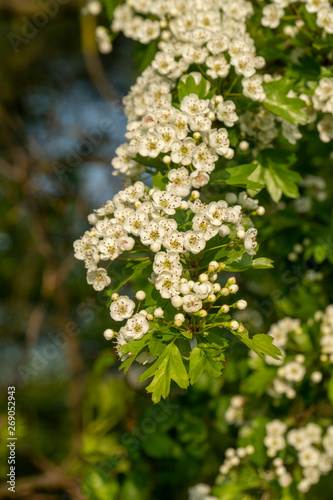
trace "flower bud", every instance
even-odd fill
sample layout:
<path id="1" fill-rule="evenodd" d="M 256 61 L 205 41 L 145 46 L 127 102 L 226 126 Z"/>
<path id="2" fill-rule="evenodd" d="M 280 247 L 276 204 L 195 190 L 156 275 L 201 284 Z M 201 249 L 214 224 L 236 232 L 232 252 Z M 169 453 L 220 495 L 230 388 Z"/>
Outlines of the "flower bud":
<path id="1" fill-rule="evenodd" d="M 265 208 L 261 206 L 259 208 L 258 206 L 257 213 L 259 216 L 263 216 L 265 213 Z"/>
<path id="2" fill-rule="evenodd" d="M 185 320 L 185 318 L 184 314 L 180 313 L 176 314 L 174 318 L 176 321 L 180 321 L 182 324 Z"/>
<path id="3" fill-rule="evenodd" d="M 205 282 L 209 280 L 209 276 L 207 274 L 204 273 L 200 274 L 199 279 L 199 280 L 201 283 Z"/>
<path id="4" fill-rule="evenodd" d="M 196 140 L 199 140 L 201 136 L 200 132 L 198 131 L 193 134 L 193 138 Z"/>
<path id="5" fill-rule="evenodd" d="M 183 304 L 183 298 L 179 296 L 175 296 L 171 298 L 171 302 L 172 306 L 176 308 L 180 308 Z"/>
<path id="6" fill-rule="evenodd" d="M 200 192 L 196 190 L 192 191 L 190 198 L 194 200 L 199 199 L 200 195 Z"/>
<path id="7" fill-rule="evenodd" d="M 110 339 L 114 338 L 115 334 L 114 330 L 110 329 L 106 329 L 103 334 L 106 340 L 112 340 Z"/>
<path id="8" fill-rule="evenodd" d="M 226 286 L 233 284 L 236 284 L 236 278 L 234 277 L 230 277 L 227 281 Z"/>
<path id="9" fill-rule="evenodd" d="M 183 326 L 181 325 L 183 324 L 182 321 L 178 320 L 174 320 L 174 325 L 177 327 Z"/>
<path id="10" fill-rule="evenodd" d="M 229 160 L 233 158 L 234 156 L 234 150 L 230 148 L 228 148 L 228 151 L 224 154 L 224 158 L 228 159 Z"/>
<path id="11" fill-rule="evenodd" d="M 319 371 L 314 371 L 311 375 L 311 381 L 314 383 L 320 383 L 323 377 L 322 373 Z"/>
<path id="12" fill-rule="evenodd" d="M 209 263 L 208 270 L 208 271 L 212 273 L 218 270 L 219 269 L 219 265 L 217 261 L 212 261 Z"/>
<path id="13" fill-rule="evenodd" d="M 304 355 L 300 354 L 298 354 L 297 356 L 296 354 L 295 361 L 300 364 L 304 363 L 305 359 Z"/>
<path id="14" fill-rule="evenodd" d="M 210 280 L 212 282 L 216 281 L 218 277 L 219 276 L 215 273 L 216 274 L 211 275 Z"/>
<path id="15" fill-rule="evenodd" d="M 244 229 L 237 231 L 236 235 L 237 235 L 238 238 L 243 239 L 245 238 L 245 233 Z"/>
<path id="16" fill-rule="evenodd" d="M 228 236 L 230 233 L 231 232 L 229 227 L 226 225 L 224 224 L 223 223 L 219 229 L 219 235 L 222 237 Z"/>
<path id="17" fill-rule="evenodd" d="M 163 158 L 163 163 L 168 164 L 172 163 L 171 162 L 171 157 L 169 155 L 165 155 Z"/>
<path id="18" fill-rule="evenodd" d="M 191 288 L 188 283 L 183 283 L 181 284 L 179 289 L 182 294 L 185 295 L 189 294 L 191 290 Z"/>
<path id="19" fill-rule="evenodd" d="M 213 285 L 213 289 L 214 293 L 219 293 L 221 289 L 221 285 L 217 283 L 214 283 Z"/>
<path id="20" fill-rule="evenodd" d="M 239 142 L 239 147 L 241 151 L 247 151 L 249 149 L 249 145 L 248 141 L 244 141 L 246 140 Z"/>
<path id="21" fill-rule="evenodd" d="M 185 200 L 183 200 L 180 205 L 180 209 L 187 210 L 189 205 L 188 206 L 188 202 Z"/>
<path id="22" fill-rule="evenodd" d="M 229 290 L 231 294 L 235 294 L 237 293 L 239 289 L 238 285 L 234 284 L 233 284 L 229 286 Z"/>
<path id="23" fill-rule="evenodd" d="M 223 306 L 222 304 L 221 310 L 223 314 L 227 314 L 230 310 L 230 309 L 228 305 L 224 304 Z"/>
<path id="24" fill-rule="evenodd" d="M 146 318 L 148 321 L 152 321 L 154 318 L 154 316 L 152 314 L 148 313 L 146 317 Z"/>
<path id="25" fill-rule="evenodd" d="M 155 253 L 159 252 L 161 248 L 161 244 L 157 242 L 155 242 L 150 245 L 150 247 L 151 251 Z"/>
<path id="26" fill-rule="evenodd" d="M 141 301 L 145 299 L 146 297 L 146 293 L 143 291 L 141 290 L 137 292 L 135 296 L 137 300 Z"/>
<path id="27" fill-rule="evenodd" d="M 225 196 L 225 200 L 226 200 L 228 204 L 236 204 L 238 199 L 237 195 L 233 193 L 227 193 Z"/>
<path id="28" fill-rule="evenodd" d="M 236 320 L 232 320 L 230 323 L 230 329 L 235 331 L 238 330 L 239 326 L 240 326 L 238 322 Z"/>
<path id="29" fill-rule="evenodd" d="M 221 293 L 223 296 L 228 296 L 229 294 L 230 293 L 228 288 L 222 288 Z"/>
<path id="30" fill-rule="evenodd" d="M 207 311 L 203 309 L 201 309 L 198 313 L 198 317 L 199 315 L 202 319 L 203 318 L 207 316 Z"/>
<path id="31" fill-rule="evenodd" d="M 119 294 L 117 293 L 113 293 L 111 298 L 112 298 L 113 301 L 115 301 L 119 298 Z"/>
<path id="32" fill-rule="evenodd" d="M 209 296 L 208 294 L 207 301 L 212 303 L 216 301 L 217 299 L 215 295 L 214 294 L 210 294 Z"/>
<path id="33" fill-rule="evenodd" d="M 247 302 L 244 300 L 242 299 L 238 301 L 237 300 L 236 305 L 237 309 L 241 310 L 245 310 L 247 306 Z"/>
<path id="34" fill-rule="evenodd" d="M 156 318 L 160 318 L 163 317 L 164 313 L 163 309 L 160 307 L 159 307 L 154 310 L 154 315 Z"/>
<path id="35" fill-rule="evenodd" d="M 245 448 L 240 447 L 236 449 L 236 453 L 239 458 L 244 458 L 246 456 L 246 452 Z"/>

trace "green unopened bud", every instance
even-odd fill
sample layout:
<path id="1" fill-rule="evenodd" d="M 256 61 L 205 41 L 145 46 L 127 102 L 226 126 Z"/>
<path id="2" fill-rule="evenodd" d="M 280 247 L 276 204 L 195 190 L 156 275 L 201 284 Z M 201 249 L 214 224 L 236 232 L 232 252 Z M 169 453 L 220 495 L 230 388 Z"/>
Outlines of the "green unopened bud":
<path id="1" fill-rule="evenodd" d="M 209 272 L 213 273 L 219 269 L 219 265 L 217 261 L 212 261 L 209 263 L 208 270 Z"/>
<path id="2" fill-rule="evenodd" d="M 208 294 L 207 300 L 208 302 L 212 302 L 212 303 L 216 301 L 216 299 L 217 299 L 215 294 L 210 294 L 209 296 Z"/>
<path id="3" fill-rule="evenodd" d="M 206 317 L 207 315 L 207 311 L 203 309 L 202 309 L 198 312 L 198 316 L 202 318 Z"/>

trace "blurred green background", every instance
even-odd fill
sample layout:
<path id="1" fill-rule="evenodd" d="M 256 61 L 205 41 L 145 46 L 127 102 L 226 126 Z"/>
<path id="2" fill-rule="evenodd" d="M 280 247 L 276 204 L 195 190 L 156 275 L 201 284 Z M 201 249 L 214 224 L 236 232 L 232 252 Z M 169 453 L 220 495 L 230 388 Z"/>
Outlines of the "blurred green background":
<path id="1" fill-rule="evenodd" d="M 1 263 L 0 353 L 1 403 L 0 499 L 12 498 L 5 477 L 8 471 L 6 442 L 7 432 L 6 394 L 8 386 L 16 386 L 17 484 L 15 498 L 39 500 L 106 500 L 187 499 L 187 486 L 204 480 L 213 482 L 227 447 L 234 444 L 234 435 L 225 422 L 224 413 L 246 370 L 246 364 L 227 365 L 225 380 L 211 380 L 203 376 L 195 387 L 186 392 L 175 390 L 169 400 L 153 407 L 150 399 L 136 383 L 140 366 L 133 369 L 125 379 L 119 372 L 114 352 L 103 336 L 103 330 L 111 325 L 104 299 L 87 286 L 83 266 L 73 259 L 72 244 L 87 228 L 86 216 L 95 208 L 112 197 L 122 186 L 120 179 L 112 176 L 110 161 L 115 149 L 123 140 L 126 122 L 120 101 L 135 80 L 133 45 L 123 38 L 118 39 L 111 55 L 98 55 L 94 35 L 96 20 L 91 16 L 80 16 L 81 2 L 72 0 L 0 0 L 0 39 L 1 69 L 0 139 L 1 217 L 0 241 Z M 285 314 L 297 313 L 303 318 L 332 301 L 332 285 L 323 292 L 319 279 L 307 280 L 307 272 L 314 267 L 330 284 L 332 251 L 330 220 L 331 206 L 314 201 L 311 216 L 297 215 L 291 202 L 279 218 L 280 224 L 262 229 L 262 254 L 279 260 L 279 266 L 272 272 L 248 273 L 244 293 L 253 308 L 247 320 L 256 331 L 266 331 L 269 324 Z M 313 235 L 311 250 L 304 260 L 295 264 L 285 258 L 308 235 Z M 324 151 L 323 158 L 317 158 L 316 169 L 329 179 Z M 231 350 L 236 359 L 248 352 L 236 344 Z M 304 169 L 312 173 L 314 165 L 306 164 Z M 316 261 L 310 259 L 318 246 Z M 303 147 L 304 163 L 309 152 Z M 275 205 L 268 212 L 276 215 Z"/>

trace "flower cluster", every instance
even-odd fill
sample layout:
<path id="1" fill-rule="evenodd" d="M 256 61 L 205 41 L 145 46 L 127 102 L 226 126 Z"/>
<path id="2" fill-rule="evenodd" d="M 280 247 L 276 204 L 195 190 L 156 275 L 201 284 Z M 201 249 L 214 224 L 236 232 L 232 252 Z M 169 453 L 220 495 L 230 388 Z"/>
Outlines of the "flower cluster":
<path id="1" fill-rule="evenodd" d="M 333 34 L 333 9 L 329 0 L 307 0 L 300 2 L 293 0 L 273 0 L 263 7 L 262 13 L 261 24 L 265 27 L 273 29 L 277 28 L 279 26 L 285 15 L 285 10 L 288 6 L 292 6 L 296 9 L 299 4 L 303 3 L 308 13 L 316 15 L 316 23 L 319 28 L 322 28 L 325 33 L 329 34 Z M 303 21 L 299 20 L 293 28 L 287 24 L 285 27 L 285 33 L 291 36 L 295 36 L 298 29 L 304 25 Z"/>
<path id="2" fill-rule="evenodd" d="M 222 97 L 216 96 L 212 99 L 201 99 L 195 94 L 191 94 L 184 97 L 181 101 L 179 111 L 169 103 L 160 108 L 158 103 L 150 107 L 141 122 L 132 123 L 128 128 L 127 137 L 129 144 L 122 145 L 116 152 L 117 157 L 111 162 L 117 172 L 133 176 L 133 170 L 140 168 L 137 160 L 138 156 L 150 159 L 154 159 L 160 156 L 163 162 L 169 169 L 168 177 L 170 181 L 167 188 L 171 193 L 183 196 L 189 195 L 191 187 L 200 188 L 207 184 L 209 180 L 209 175 L 215 168 L 215 164 L 221 155 L 228 159 L 233 158 L 233 151 L 229 146 L 228 133 L 225 128 L 215 128 L 211 126 L 216 117 L 225 124 L 238 118 L 233 110 L 228 110 L 229 101 L 223 102 Z M 187 75 L 200 82 L 202 75 L 195 73 Z M 170 167 L 182 167 L 176 169 Z"/>
<path id="3" fill-rule="evenodd" d="M 326 143 L 330 142 L 333 138 L 333 78 L 321 78 L 312 98 L 314 110 L 324 113 L 323 118 L 318 122 L 317 127 L 321 140 Z M 332 25 L 333 23 L 333 8 L 331 8 L 332 12 Z"/>
<path id="4" fill-rule="evenodd" d="M 266 424 L 266 436 L 263 442 L 267 448 L 267 454 L 269 457 L 277 457 L 272 462 L 274 475 L 277 476 L 279 483 L 282 487 L 288 486 L 292 481 L 292 476 L 288 471 L 282 458 L 275 456 L 281 451 L 286 450 L 287 444 L 295 449 L 296 460 L 301 469 L 302 477 L 297 486 L 300 492 L 305 493 L 310 490 L 311 486 L 319 482 L 320 477 L 329 473 L 333 468 L 333 426 L 327 426 L 324 435 L 322 427 L 311 421 L 303 427 L 297 428 L 288 428 L 285 422 L 276 419 Z"/>
<path id="5" fill-rule="evenodd" d="M 179 326 L 187 324 L 185 315 L 197 314 L 203 318 L 207 315 L 207 310 L 220 298 L 237 293 L 238 289 L 235 278 L 229 278 L 223 287 L 217 282 L 218 272 L 225 268 L 225 264 L 212 261 L 206 265 L 206 272 L 199 273 L 195 272 L 202 254 L 211 249 L 209 243 L 212 238 L 219 249 L 219 238 L 224 241 L 223 247 L 231 244 L 231 248 L 243 244 L 244 252 L 251 256 L 255 254 L 257 230 L 253 227 L 249 219 L 243 217 L 243 210 L 253 213 L 263 213 L 257 203 L 242 192 L 238 197 L 230 193 L 226 196 L 231 204 L 224 200 L 206 204 L 201 202 L 197 190 L 190 193 L 191 183 L 186 167 L 170 170 L 168 177 L 169 181 L 165 191 L 158 189 L 150 189 L 139 181 L 115 195 L 113 199 L 92 213 L 88 219 L 92 226 L 80 239 L 74 242 L 75 258 L 83 260 L 87 269 L 87 282 L 93 286 L 95 290 L 101 291 L 112 283 L 107 269 L 111 263 L 127 252 L 152 254 L 152 273 L 149 281 L 159 293 L 161 298 L 170 300 L 172 306 L 180 311 L 174 317 L 175 324 Z M 136 307 L 134 301 L 127 296 L 120 296 L 116 294 L 110 308 L 111 317 L 115 321 L 127 321 L 117 336 L 118 347 L 131 340 L 140 340 L 149 329 L 149 320 L 163 316 L 163 310 L 159 308 L 154 309 L 154 316 L 144 310 L 134 313 Z M 233 306 L 243 310 L 247 305 L 245 301 L 239 299 Z M 230 329 L 235 330 L 241 328 L 237 321 L 230 321 Z M 136 295 L 140 300 L 144 300 L 145 292 L 141 291 Z M 228 314 L 230 307 L 224 304 L 222 313 Z M 144 256 L 137 259 L 150 261 L 151 256 Z M 175 218 L 177 211 L 181 218 L 179 223 Z M 107 267 L 102 266 L 108 262 Z"/>
<path id="6" fill-rule="evenodd" d="M 258 419 L 255 409 L 249 398 L 239 395 L 231 397 L 231 404 L 225 415 L 226 422 L 230 425 L 238 425 L 236 412 L 241 410 L 241 426 L 238 432 L 240 447 L 235 449 L 227 449 L 225 453 L 226 458 L 220 469 L 221 475 L 216 484 L 223 484 L 223 477 L 228 476 L 231 469 L 238 466 L 251 469 L 251 454 L 247 454 L 246 448 L 257 442 L 254 438 L 258 430 L 258 425 L 262 426 L 264 421 L 264 452 L 267 456 L 265 469 L 257 469 L 258 478 L 273 483 L 277 481 L 281 488 L 286 488 L 294 481 L 300 493 L 307 493 L 313 484 L 317 484 L 322 476 L 327 474 L 333 470 L 333 426 L 320 410 L 316 413 L 315 404 L 308 409 L 296 410 L 297 405 L 288 405 L 285 415 L 279 410 L 280 418 L 269 418 L 265 413 Z M 274 370 L 274 365 L 279 365 L 277 369 L 277 379 L 273 379 L 273 384 L 267 383 L 267 393 L 269 400 L 275 400 L 273 407 L 276 413 L 277 399 L 285 394 L 289 399 L 293 399 L 303 392 L 307 392 L 314 387 L 324 395 L 328 391 L 327 378 L 330 374 L 330 366 L 332 362 L 333 330 L 333 306 L 329 305 L 324 312 L 318 311 L 313 318 L 304 323 L 299 320 L 286 317 L 271 327 L 268 333 L 283 353 L 283 361 L 274 361 L 266 357 L 264 370 Z M 252 355 L 249 364 L 260 375 L 259 363 L 263 369 L 264 362 Z M 315 352 L 311 346 L 312 342 L 319 343 L 322 349 L 321 355 Z M 297 384 L 297 393 L 291 384 Z M 303 354 L 298 352 L 303 345 Z M 257 451 L 258 443 L 252 451 Z"/>

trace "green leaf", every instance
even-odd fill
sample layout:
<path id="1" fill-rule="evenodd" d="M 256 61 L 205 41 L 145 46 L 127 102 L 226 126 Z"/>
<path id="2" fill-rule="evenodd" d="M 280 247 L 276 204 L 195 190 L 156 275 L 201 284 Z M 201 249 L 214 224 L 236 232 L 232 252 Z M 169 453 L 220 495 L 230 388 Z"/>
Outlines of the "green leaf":
<path id="1" fill-rule="evenodd" d="M 203 372 L 205 368 L 205 356 L 203 351 L 199 347 L 195 347 L 191 353 L 190 360 L 189 372 L 189 376 L 190 382 L 192 385 L 197 382 L 197 381 Z"/>
<path id="2" fill-rule="evenodd" d="M 166 434 L 161 432 L 157 430 L 148 436 L 148 439 L 142 441 L 142 446 L 144 450 L 149 457 L 156 458 L 164 459 L 172 457 L 173 452 L 175 444 L 171 437 Z"/>
<path id="3" fill-rule="evenodd" d="M 144 381 L 153 376 L 153 380 L 146 389 L 148 393 L 152 393 L 152 399 L 155 404 L 162 398 L 160 397 L 166 398 L 170 391 L 171 380 L 173 380 L 182 388 L 187 388 L 189 384 L 189 379 L 178 348 L 174 343 L 170 343 L 158 359 L 154 362 L 152 366 L 146 370 L 140 378 L 139 382 Z"/>
<path id="4" fill-rule="evenodd" d="M 265 368 L 261 368 L 261 369 L 253 373 L 246 378 L 242 383 L 241 387 L 243 392 L 247 394 L 254 394 L 259 397 L 263 394 L 266 388 L 273 380 L 276 376 L 276 370 L 272 369 Z"/>
<path id="5" fill-rule="evenodd" d="M 204 370 L 211 376 L 216 378 L 221 376 L 223 367 L 224 356 L 221 351 L 221 347 L 217 344 L 200 344 L 199 346 L 195 347 L 191 353 L 190 361 L 189 374 L 190 382 L 192 385 L 197 382 Z M 229 345 L 225 342 L 225 347 L 223 347 L 223 350 Z"/>
<path id="6" fill-rule="evenodd" d="M 261 357 L 263 357 L 263 355 L 267 355 L 276 359 L 280 359 L 281 353 L 279 349 L 274 345 L 272 343 L 274 339 L 270 336 L 266 334 L 258 334 L 251 338 L 249 337 L 249 333 L 245 328 L 244 332 L 240 333 L 235 331 L 231 331 L 234 335 L 238 337 L 241 341 Z"/>
<path id="7" fill-rule="evenodd" d="M 264 269 L 273 268 L 273 262 L 271 259 L 265 258 L 258 258 L 253 260 L 252 261 L 252 268 L 257 269 Z"/>
<path id="8" fill-rule="evenodd" d="M 250 179 L 250 177 L 255 171 L 258 167 L 258 162 L 255 161 L 251 163 L 219 170 L 215 170 L 211 178 L 212 183 L 225 183 L 231 185 L 243 186 L 249 189 L 257 190 L 263 188 L 264 184 Z"/>
<path id="9" fill-rule="evenodd" d="M 165 190 L 166 184 L 168 183 L 168 179 L 167 175 L 163 175 L 161 172 L 157 172 L 157 173 L 153 175 L 153 187 L 157 189 L 164 190 Z"/>
<path id="10" fill-rule="evenodd" d="M 141 274 L 146 268 L 152 264 L 150 258 L 141 262 L 135 261 L 129 261 L 124 265 L 112 268 L 109 273 L 111 278 L 116 279 L 111 285 L 108 290 L 109 295 L 117 292 L 121 288 L 129 281 L 135 279 L 135 277 Z"/>
<path id="11" fill-rule="evenodd" d="M 311 31 L 317 31 L 318 27 L 316 23 L 316 19 L 315 15 L 307 11 L 307 10 L 304 5 L 300 7 L 300 12 L 303 20 L 308 27 L 309 27 Z M 310 35 L 310 34 L 307 30 L 307 34 Z"/>
<path id="12" fill-rule="evenodd" d="M 280 80 L 262 84 L 267 97 L 263 103 L 264 107 L 275 115 L 279 116 L 286 121 L 292 124 L 306 124 L 308 120 L 307 114 L 302 110 L 306 107 L 305 102 L 298 98 L 291 98 L 287 97 L 288 91 L 292 88 L 293 82 L 284 78 Z"/>
<path id="13" fill-rule="evenodd" d="M 258 159 L 264 170 L 264 177 L 268 191 L 274 201 L 277 202 L 281 199 L 282 193 L 291 198 L 297 198 L 299 194 L 297 183 L 301 181 L 302 177 L 296 172 L 287 169 L 296 162 L 297 158 L 295 154 L 285 150 L 273 149 L 266 149 L 261 152 Z"/>
<path id="14" fill-rule="evenodd" d="M 208 81 L 204 78 L 201 79 L 198 85 L 196 84 L 193 76 L 191 75 L 186 78 L 185 82 L 181 80 L 179 82 L 177 88 L 179 102 L 181 102 L 184 97 L 190 94 L 197 94 L 200 99 L 204 99 L 207 95 L 207 87 Z"/>

